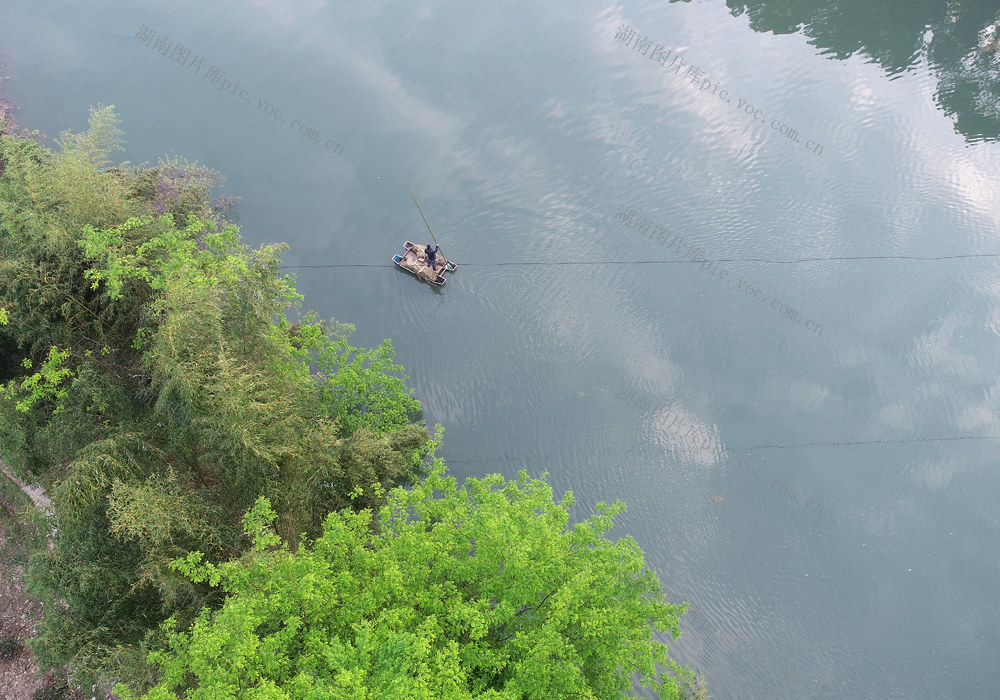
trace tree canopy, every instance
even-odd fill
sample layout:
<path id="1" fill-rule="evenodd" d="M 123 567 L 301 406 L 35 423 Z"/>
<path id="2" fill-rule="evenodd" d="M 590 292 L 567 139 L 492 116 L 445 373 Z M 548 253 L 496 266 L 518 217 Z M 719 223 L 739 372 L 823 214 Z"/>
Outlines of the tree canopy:
<path id="1" fill-rule="evenodd" d="M 32 140 L 4 133 L 0 142 L 0 321 L 0 450 L 16 474 L 49 488 L 57 516 L 54 549 L 37 552 L 27 578 L 47 607 L 34 648 L 42 666 L 69 664 L 81 683 L 122 675 L 122 659 L 139 658 L 146 638 L 165 618 L 190 619 L 205 602 L 220 603 L 210 587 L 196 585 L 166 566 L 173 559 L 195 549 L 216 563 L 241 555 L 249 546 L 239 519 L 259 496 L 266 496 L 277 514 L 277 528 L 293 547 L 301 533 L 317 535 L 330 509 L 376 507 L 389 487 L 414 481 L 433 443 L 388 340 L 373 349 L 351 347 L 348 337 L 354 327 L 303 313 L 290 320 L 301 300 L 292 277 L 277 275 L 279 244 L 248 250 L 238 232 L 210 203 L 209 190 L 222 179 L 195 164 L 167 160 L 154 167 L 106 167 L 121 135 L 113 108 L 94 109 L 87 133 L 61 135 L 57 153 Z"/>
<path id="2" fill-rule="evenodd" d="M 149 656 L 162 672 L 162 680 L 144 697 L 150 700 L 183 697 L 194 699 L 257 698 L 619 698 L 633 688 L 633 677 L 665 698 L 691 697 L 692 675 L 674 664 L 656 633 L 678 635 L 677 623 L 686 606 L 667 602 L 655 574 L 646 568 L 641 550 L 629 536 L 613 542 L 605 536 L 624 504 L 599 504 L 593 517 L 570 526 L 571 492 L 555 503 L 550 485 L 522 473 L 508 484 L 497 474 L 458 486 L 439 462 L 428 477 L 410 490 L 395 489 L 377 516 L 369 510 L 332 512 L 326 519 L 322 536 L 292 552 L 268 526 L 276 517 L 267 500 L 261 497 L 245 517 L 246 534 L 254 541 L 250 553 L 219 566 L 206 562 L 196 551 L 170 564 L 196 582 L 207 581 L 227 594 L 218 611 L 203 610 L 187 631 L 167 621 L 168 647 Z M 123 699 L 135 697 L 119 687 Z"/>

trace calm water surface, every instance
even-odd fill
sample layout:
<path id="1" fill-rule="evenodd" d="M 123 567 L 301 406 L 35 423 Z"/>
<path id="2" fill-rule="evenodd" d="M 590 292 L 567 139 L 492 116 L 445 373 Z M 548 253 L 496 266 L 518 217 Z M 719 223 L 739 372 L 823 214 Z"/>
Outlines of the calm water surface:
<path id="1" fill-rule="evenodd" d="M 128 138 L 125 158 L 136 164 L 173 153 L 223 172 L 247 242 L 288 241 L 287 265 L 382 265 L 294 270 L 310 308 L 358 326 L 354 341 L 368 345 L 390 336 L 431 423 L 446 426 L 443 454 L 455 476 L 546 471 L 558 491 L 573 488 L 583 518 L 597 501 L 622 498 L 630 507 L 617 530 L 638 540 L 671 598 L 692 604 L 672 653 L 704 671 L 714 698 L 995 698 L 1000 644 L 1000 505 L 1000 375 L 998 258 L 974 256 L 1000 252 L 996 77 L 1000 60 L 983 31 L 1000 16 L 995 3 L 818 3 L 797 3 L 801 17 L 769 3 L 567 2 L 523 4 L 284 1 L 67 2 L 7 0 L 0 8 L 3 89 L 23 125 L 49 134 L 84 128 L 90 105 L 116 104 Z M 428 238 L 405 185 L 412 184 L 446 254 L 461 265 L 442 290 L 431 289 L 389 265 L 394 246 Z M 547 264 L 489 266 L 496 261 Z"/>

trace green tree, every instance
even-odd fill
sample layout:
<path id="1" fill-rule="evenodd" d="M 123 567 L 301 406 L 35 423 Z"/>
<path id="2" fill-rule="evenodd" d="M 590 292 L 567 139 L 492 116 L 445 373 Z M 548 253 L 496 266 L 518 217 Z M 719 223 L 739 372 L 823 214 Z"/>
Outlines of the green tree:
<path id="1" fill-rule="evenodd" d="M 186 627 L 203 606 L 221 606 L 222 593 L 170 569 L 169 562 L 196 550 L 216 564 L 242 555 L 250 547 L 239 520 L 261 495 L 267 497 L 277 514 L 276 528 L 294 550 L 300 533 L 317 536 L 330 509 L 378 507 L 390 487 L 414 480 L 434 442 L 417 419 L 419 411 L 387 341 L 374 349 L 352 348 L 346 341 L 351 325 L 322 322 L 309 313 L 293 324 L 284 317 L 301 299 L 291 278 L 278 275 L 279 244 L 252 250 L 209 203 L 209 190 L 219 179 L 208 170 L 173 159 L 152 168 L 106 168 L 122 137 L 112 107 L 94 110 L 86 134 L 61 134 L 58 154 L 32 140 L 6 134 L 0 136 L 0 451 L 14 472 L 48 487 L 56 514 L 54 546 L 35 552 L 27 581 L 47 610 L 32 648 L 43 667 L 70 666 L 72 679 L 87 686 L 117 676 L 145 684 L 143 644 L 169 615 Z"/>
<path id="2" fill-rule="evenodd" d="M 172 215 L 133 217 L 109 229 L 84 226 L 78 242 L 91 266 L 84 272 L 91 288 L 115 302 L 125 298 L 146 300 L 131 338 L 120 336 L 110 353 L 139 349 L 150 398 L 130 423 L 109 427 L 109 436 L 78 448 L 52 497 L 62 528 L 52 552 L 41 553 L 30 575 L 32 586 L 48 603 L 35 648 L 45 665 L 70 664 L 83 682 L 142 670 L 134 658 L 146 635 L 170 614 L 186 625 L 205 601 L 217 606 L 221 599 L 169 569 L 168 562 L 195 549 L 210 561 L 220 562 L 243 553 L 249 545 L 239 527 L 240 515 L 263 494 L 276 507 L 278 532 L 294 547 L 300 533 L 317 534 L 329 509 L 381 504 L 380 495 L 396 484 L 412 482 L 431 443 L 427 430 L 402 420 L 420 405 L 407 394 L 387 343 L 374 351 L 350 348 L 341 325 L 335 338 L 310 315 L 296 326 L 283 320 L 285 312 L 300 299 L 290 279 L 277 277 L 277 245 L 250 252 L 240 243 L 238 230 L 191 213 L 180 227 Z M 21 404 L 30 408 L 74 395 L 60 383 L 67 376 L 56 356 L 20 385 Z M 352 392 L 349 399 L 331 388 L 361 383 L 397 388 L 394 395 Z M 312 374 L 309 364 L 314 360 L 331 374 Z M 135 669 L 116 670 L 118 658 L 127 658 Z M 342 415 L 351 421 L 348 431 L 337 420 Z M 372 354 L 376 362 L 359 362 Z"/>
<path id="3" fill-rule="evenodd" d="M 331 341 L 319 350 L 317 359 L 322 397 L 329 417 L 337 420 L 346 433 L 352 433 L 363 427 L 380 435 L 403 427 L 412 422 L 421 406 L 406 386 L 402 374 L 403 368 L 394 362 L 391 342 L 387 339 L 371 350 L 356 348 L 347 343 L 348 335 L 355 330 L 352 324 L 335 324 L 331 334 Z"/>
<path id="4" fill-rule="evenodd" d="M 228 596 L 219 611 L 203 610 L 188 631 L 168 619 L 163 648 L 149 655 L 162 680 L 144 696 L 148 700 L 251 698 L 618 698 L 633 690 L 635 680 L 666 698 L 692 697 L 697 690 L 693 673 L 672 661 L 658 635 L 679 635 L 678 622 L 687 604 L 668 604 L 655 574 L 646 568 L 642 551 L 629 536 L 612 542 L 605 536 L 625 504 L 599 505 L 591 518 L 570 526 L 571 493 L 555 503 L 550 485 L 521 473 L 515 482 L 493 475 L 458 486 L 438 460 L 426 479 L 410 490 L 395 489 L 376 517 L 371 510 L 333 512 L 326 518 L 323 535 L 292 553 L 267 526 L 276 516 L 263 498 L 245 515 L 245 529 L 254 546 L 242 559 L 213 566 L 196 551 L 172 564 L 194 581 L 221 587 Z M 120 684 L 115 691 L 127 700 L 135 695 Z"/>

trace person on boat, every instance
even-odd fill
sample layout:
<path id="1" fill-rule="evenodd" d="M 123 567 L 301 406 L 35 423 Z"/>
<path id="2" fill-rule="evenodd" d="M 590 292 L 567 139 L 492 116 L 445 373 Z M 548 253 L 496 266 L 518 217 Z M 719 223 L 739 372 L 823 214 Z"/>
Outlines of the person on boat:
<path id="1" fill-rule="evenodd" d="M 436 256 L 439 250 L 437 247 L 433 247 L 430 243 L 425 247 L 425 251 L 427 256 L 427 264 L 431 267 L 432 271 L 436 272 Z"/>

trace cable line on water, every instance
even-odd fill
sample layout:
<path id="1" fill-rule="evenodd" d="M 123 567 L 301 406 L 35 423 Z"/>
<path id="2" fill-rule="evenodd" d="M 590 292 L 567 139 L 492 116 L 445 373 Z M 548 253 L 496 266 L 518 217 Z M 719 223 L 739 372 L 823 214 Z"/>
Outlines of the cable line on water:
<path id="1" fill-rule="evenodd" d="M 892 255 L 868 256 L 839 256 L 804 258 L 781 260 L 758 258 L 726 258 L 699 260 L 646 260 L 624 261 L 515 261 L 484 263 L 455 263 L 461 267 L 536 266 L 627 265 L 646 264 L 693 264 L 731 262 L 755 262 L 771 264 L 793 264 L 811 262 L 841 261 L 892 260 L 930 261 L 984 258 L 1000 258 L 1000 253 L 981 253 L 932 256 Z M 733 451 L 749 452 L 766 449 L 794 449 L 824 446 L 841 447 L 969 440 L 998 440 L 1000 436 L 954 436 L 945 437 L 884 440 L 820 442 L 792 445 L 776 444 L 737 448 Z M 351 267 L 360 267 L 392 269 L 392 264 L 343 263 L 316 265 L 281 265 L 277 269 L 317 269 Z M 471 460 L 455 460 L 454 463 L 465 463 Z"/>
<path id="2" fill-rule="evenodd" d="M 520 261 L 455 263 L 461 267 L 531 266 L 562 266 L 607 265 L 670 264 L 692 264 L 734 262 L 755 262 L 771 264 L 795 264 L 812 262 L 885 260 L 937 261 L 944 260 L 986 258 L 1000 258 L 1000 253 L 982 253 L 933 256 L 898 255 L 817 257 L 782 260 L 758 258 L 730 258 L 683 260 L 645 260 L 623 261 L 596 260 L 592 261 Z M 278 269 L 333 268 L 350 267 L 366 267 L 392 269 L 394 265 L 388 264 L 343 263 L 339 264 L 305 265 L 280 265 Z"/>
<path id="3" fill-rule="evenodd" d="M 731 454 L 742 453 L 765 449 L 794 449 L 823 446 L 844 447 L 866 446 L 890 444 L 901 444 L 971 440 L 1000 440 L 999 436 L 960 436 L 925 438 L 894 439 L 854 441 L 819 442 L 789 445 L 781 444 L 760 445 L 749 447 L 735 447 L 729 450 Z M 558 454 L 542 454 L 515 456 L 505 454 L 501 457 L 492 457 L 468 459 L 449 459 L 445 456 L 445 462 L 451 464 L 467 464 L 483 462 L 498 462 L 523 461 L 551 458 L 559 456 Z M 642 449 L 628 451 L 623 454 L 643 453 L 655 451 Z M 590 455 L 597 455 L 595 451 Z"/>
<path id="4" fill-rule="evenodd" d="M 844 441 L 807 443 L 791 445 L 780 444 L 766 445 L 760 445 L 747 448 L 739 448 L 740 451 L 749 452 L 764 449 L 794 449 L 806 447 L 827 446 L 843 447 L 876 445 L 881 444 L 902 444 L 928 442 L 937 442 L 967 440 L 993 440 L 1000 439 L 1000 436 L 953 436 L 949 437 L 915 438 L 903 439 L 870 440 L 848 442 Z"/>
<path id="5" fill-rule="evenodd" d="M 809 262 L 883 260 L 903 260 L 926 261 L 983 258 L 1000 258 L 1000 253 L 983 253 L 979 254 L 962 254 L 938 256 L 917 256 L 895 255 L 871 256 L 840 256 L 805 258 L 782 260 L 755 258 L 723 258 L 707 260 L 648 260 L 626 261 L 537 261 L 478 263 L 455 263 L 461 267 L 525 266 L 588 265 L 680 264 L 692 264 L 728 262 L 756 262 L 772 264 L 792 264 Z M 780 444 L 760 445 L 749 447 L 733 448 L 736 453 L 767 449 L 795 449 L 824 446 L 841 447 L 969 440 L 998 440 L 1000 436 L 954 436 L 946 437 L 856 441 L 819 442 L 790 445 Z M 281 265 L 278 269 L 365 267 L 391 269 L 394 265 L 388 264 L 345 263 L 341 264 L 307 265 Z M 451 460 L 457 464 L 484 460 Z M 508 459 L 525 459 L 521 457 L 504 457 Z M 488 459 L 484 461 L 500 461 L 496 459 Z"/>

